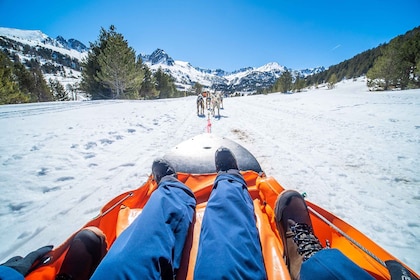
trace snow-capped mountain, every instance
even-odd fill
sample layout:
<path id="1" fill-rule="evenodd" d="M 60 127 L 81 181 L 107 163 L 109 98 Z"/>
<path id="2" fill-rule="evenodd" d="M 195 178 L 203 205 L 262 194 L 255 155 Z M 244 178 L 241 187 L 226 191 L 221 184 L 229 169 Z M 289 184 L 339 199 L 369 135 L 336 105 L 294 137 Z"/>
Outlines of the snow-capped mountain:
<path id="1" fill-rule="evenodd" d="M 156 71 L 160 68 L 166 73 L 172 76 L 175 80 L 178 87 L 186 89 L 193 85 L 196 81 L 204 86 L 218 90 L 232 92 L 254 92 L 259 88 L 269 87 L 278 79 L 283 72 L 287 70 L 291 72 L 293 76 L 301 76 L 305 77 L 309 75 L 323 71 L 326 68 L 322 67 L 313 69 L 297 70 L 289 69 L 274 62 L 267 64 L 257 68 L 251 67 L 245 68 L 232 72 L 227 72 L 221 69 L 211 70 L 192 66 L 190 63 L 172 59 L 164 50 L 158 49 L 149 55 L 140 55 L 144 63 L 150 67 L 152 71 Z"/>
<path id="2" fill-rule="evenodd" d="M 164 50 L 158 49 L 151 54 L 149 55 L 141 55 L 141 57 L 143 61 L 146 61 L 152 65 L 163 64 L 163 65 L 172 66 L 176 63 L 174 61 Z"/>
<path id="3" fill-rule="evenodd" d="M 203 70 L 197 67 L 194 67 L 188 62 L 181 61 L 172 59 L 166 52 L 160 49 L 156 49 L 152 54 L 148 55 L 140 55 L 143 61 L 152 71 L 156 71 L 160 68 L 166 73 L 173 77 L 178 88 L 186 90 L 190 88 L 193 84 L 197 82 L 201 84 L 206 87 L 212 87 L 213 84 L 227 83 L 227 80 L 222 75 L 218 75 L 219 72 L 215 71 L 207 70 Z"/>
<path id="4" fill-rule="evenodd" d="M 67 49 L 71 49 L 76 50 L 83 53 L 88 51 L 88 49 L 84 44 L 79 41 L 75 39 L 71 39 L 67 40 L 62 37 L 63 36 L 59 36 L 56 38 L 57 42 L 61 43 L 62 46 Z"/>
<path id="5" fill-rule="evenodd" d="M 64 55 L 67 55 L 73 58 L 80 60 L 87 54 L 88 48 L 84 44 L 79 41 L 75 39 L 65 40 L 63 37 L 59 36 L 56 39 L 52 38 L 38 30 L 23 30 L 11 28 L 6 28 L 0 27 L 0 37 L 6 38 L 15 42 L 20 43 L 20 45 L 27 45 L 32 47 L 43 48 L 60 53 Z"/>
<path id="6" fill-rule="evenodd" d="M 295 70 L 289 69 L 275 62 L 269 63 L 260 67 L 249 67 L 230 72 L 219 69 L 211 70 L 193 66 L 188 62 L 173 59 L 163 49 L 156 49 L 151 55 L 139 54 L 144 63 L 150 67 L 152 71 L 156 71 L 160 68 L 166 73 L 172 76 L 179 90 L 188 90 L 197 82 L 208 88 L 224 91 L 233 92 L 255 92 L 258 88 L 270 87 L 284 71 L 289 70 L 293 76 L 305 76 L 325 70 L 323 66 L 315 69 Z M 52 78 L 57 79 L 64 85 L 69 84 L 74 84 L 80 82 L 81 72 L 81 62 L 88 52 L 88 48 L 82 43 L 75 39 L 71 39 L 67 40 L 60 36 L 54 39 L 38 30 L 24 30 L 0 27 L 0 48 L 8 52 L 13 55 L 17 55 L 22 63 L 30 65 L 31 61 L 35 60 L 39 62 L 46 79 Z"/>
<path id="7" fill-rule="evenodd" d="M 88 52 L 88 48 L 82 43 L 75 39 L 71 39 L 67 40 L 60 36 L 55 39 L 50 37 L 38 30 L 24 30 L 9 28 L 4 28 L 0 27 L 0 49 L 8 53 L 10 57 L 19 57 L 20 62 L 28 66 L 39 65 L 44 76 L 45 80 L 53 79 L 59 81 L 64 87 L 70 91 L 77 91 L 77 85 L 80 81 L 81 77 L 81 62 Z M 83 94 L 78 94 L 79 98 L 83 98 Z"/>

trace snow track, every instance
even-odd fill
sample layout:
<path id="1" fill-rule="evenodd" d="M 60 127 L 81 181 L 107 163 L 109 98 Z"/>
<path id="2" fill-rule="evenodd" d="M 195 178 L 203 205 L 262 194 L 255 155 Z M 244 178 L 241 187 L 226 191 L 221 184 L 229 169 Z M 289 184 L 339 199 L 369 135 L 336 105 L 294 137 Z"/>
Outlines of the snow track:
<path id="1" fill-rule="evenodd" d="M 37 115 L 57 112 L 61 112 L 71 110 L 80 109 L 80 107 L 91 106 L 96 106 L 100 104 L 110 104 L 115 103 L 120 101 L 109 101 L 105 103 L 100 101 L 90 101 L 88 102 L 55 102 L 37 103 L 33 103 L 17 105 L 3 105 L 0 114 L 0 119 L 19 117 L 24 117 Z"/>

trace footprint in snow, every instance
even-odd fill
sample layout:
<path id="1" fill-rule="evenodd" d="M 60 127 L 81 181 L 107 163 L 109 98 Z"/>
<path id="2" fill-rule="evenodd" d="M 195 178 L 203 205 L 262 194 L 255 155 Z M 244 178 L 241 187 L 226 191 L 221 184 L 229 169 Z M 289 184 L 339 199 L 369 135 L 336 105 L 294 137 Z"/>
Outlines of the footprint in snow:
<path id="1" fill-rule="evenodd" d="M 71 180 L 75 179 L 74 177 L 70 176 L 65 176 L 61 177 L 57 179 L 56 178 L 56 182 L 62 182 Z"/>
<path id="2" fill-rule="evenodd" d="M 112 144 L 114 141 L 109 139 L 101 139 L 100 142 L 101 144 L 106 145 Z"/>
<path id="3" fill-rule="evenodd" d="M 135 166 L 135 163 L 126 163 L 121 165 L 120 165 L 116 167 L 109 169 L 109 171 L 112 171 L 117 169 L 121 167 L 130 167 Z"/>
<path id="4" fill-rule="evenodd" d="M 48 171 L 48 168 L 43 167 L 37 172 L 37 176 L 43 176 L 47 175 Z"/>
<path id="5" fill-rule="evenodd" d="M 85 159 L 88 159 L 93 158 L 97 155 L 94 153 L 85 153 L 84 156 Z"/>
<path id="6" fill-rule="evenodd" d="M 97 146 L 96 142 L 87 142 L 89 143 L 85 144 L 85 149 L 87 150 L 95 148 Z"/>

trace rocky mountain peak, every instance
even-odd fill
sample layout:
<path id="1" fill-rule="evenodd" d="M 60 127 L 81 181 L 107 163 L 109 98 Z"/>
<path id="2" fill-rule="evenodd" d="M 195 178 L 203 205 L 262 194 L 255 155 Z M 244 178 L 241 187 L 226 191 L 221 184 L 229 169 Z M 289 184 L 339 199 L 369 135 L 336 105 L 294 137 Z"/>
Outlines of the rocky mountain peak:
<path id="1" fill-rule="evenodd" d="M 141 55 L 143 62 L 149 62 L 151 65 L 162 64 L 169 66 L 173 66 L 175 63 L 175 62 L 164 50 L 160 49 L 156 49 L 152 54 L 148 55 Z"/>
<path id="2" fill-rule="evenodd" d="M 88 49 L 84 44 L 79 41 L 75 39 L 71 39 L 67 40 L 65 39 L 61 36 L 57 36 L 56 39 L 57 42 L 63 46 L 61 47 L 68 49 L 72 49 L 82 52 L 88 51 Z"/>

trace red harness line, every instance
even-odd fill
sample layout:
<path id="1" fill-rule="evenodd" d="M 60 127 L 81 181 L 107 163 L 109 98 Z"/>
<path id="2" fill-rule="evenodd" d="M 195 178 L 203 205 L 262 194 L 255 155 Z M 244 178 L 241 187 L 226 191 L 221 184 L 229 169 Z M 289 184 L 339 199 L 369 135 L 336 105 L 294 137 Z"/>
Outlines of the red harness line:
<path id="1" fill-rule="evenodd" d="M 211 125 L 212 127 L 211 121 L 210 114 L 208 114 L 207 124 L 206 129 L 207 133 L 211 133 Z"/>

